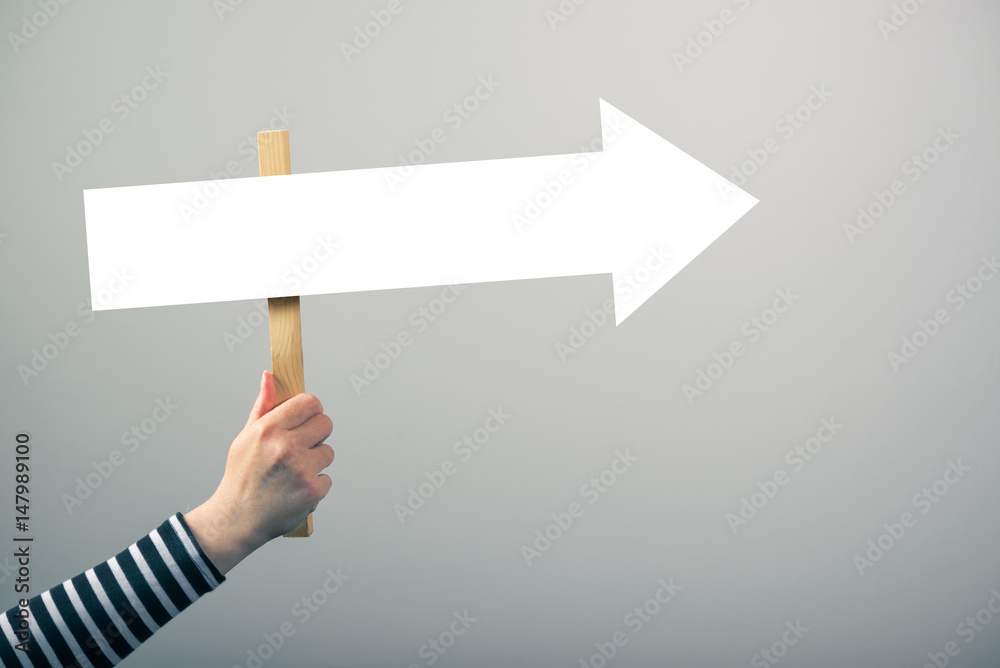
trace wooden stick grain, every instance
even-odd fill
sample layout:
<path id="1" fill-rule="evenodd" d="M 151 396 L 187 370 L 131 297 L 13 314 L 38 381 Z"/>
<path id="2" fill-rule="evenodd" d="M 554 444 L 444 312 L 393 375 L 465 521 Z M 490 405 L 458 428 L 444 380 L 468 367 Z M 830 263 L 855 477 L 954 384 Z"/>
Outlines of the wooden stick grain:
<path id="1" fill-rule="evenodd" d="M 304 391 L 304 373 L 302 351 L 300 301 L 298 296 L 278 298 L 269 298 L 268 303 L 272 372 L 276 383 L 277 405 Z M 260 176 L 291 175 L 289 136 L 287 130 L 258 132 L 259 170 Z M 309 537 L 313 531 L 313 522 L 311 512 L 302 523 L 284 536 L 289 537 Z"/>

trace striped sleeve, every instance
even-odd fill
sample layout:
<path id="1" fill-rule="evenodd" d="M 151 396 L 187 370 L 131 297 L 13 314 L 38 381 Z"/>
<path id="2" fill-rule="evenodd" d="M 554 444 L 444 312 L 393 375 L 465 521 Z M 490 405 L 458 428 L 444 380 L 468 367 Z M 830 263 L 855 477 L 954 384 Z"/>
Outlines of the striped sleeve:
<path id="1" fill-rule="evenodd" d="M 204 553 L 179 511 L 150 533 L 110 559 L 28 600 L 27 607 L 14 606 L 0 617 L 0 663 L 4 666 L 23 666 L 99 668 L 116 665 L 161 627 L 203 595 L 217 588 L 226 579 Z"/>

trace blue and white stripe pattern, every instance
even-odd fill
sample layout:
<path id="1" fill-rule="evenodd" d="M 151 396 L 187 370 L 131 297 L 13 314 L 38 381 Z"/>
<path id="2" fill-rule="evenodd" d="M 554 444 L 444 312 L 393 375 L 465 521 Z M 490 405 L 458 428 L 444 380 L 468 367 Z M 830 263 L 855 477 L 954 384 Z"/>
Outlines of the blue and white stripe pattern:
<path id="1" fill-rule="evenodd" d="M 15 633 L 22 621 L 13 615 L 19 610 L 16 605 L 0 617 L 0 663 L 4 666 L 23 666 L 99 668 L 116 665 L 161 627 L 199 598 L 219 586 L 226 579 L 205 555 L 180 513 L 176 513 L 149 534 L 107 561 L 92 568 L 29 600 L 30 619 L 28 629 L 30 636 L 27 653 L 14 648 L 21 641 Z"/>

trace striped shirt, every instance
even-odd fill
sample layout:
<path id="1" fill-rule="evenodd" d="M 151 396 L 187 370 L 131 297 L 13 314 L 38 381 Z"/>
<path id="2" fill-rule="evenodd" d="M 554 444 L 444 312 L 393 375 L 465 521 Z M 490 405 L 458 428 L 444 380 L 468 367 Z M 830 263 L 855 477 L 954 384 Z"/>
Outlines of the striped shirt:
<path id="1" fill-rule="evenodd" d="M 219 586 L 225 579 L 204 553 L 181 514 L 176 513 L 147 535 L 110 559 L 30 599 L 26 609 L 16 605 L 0 616 L 0 663 L 4 666 L 72 666 L 101 668 L 116 665 L 160 628 L 201 596 Z"/>

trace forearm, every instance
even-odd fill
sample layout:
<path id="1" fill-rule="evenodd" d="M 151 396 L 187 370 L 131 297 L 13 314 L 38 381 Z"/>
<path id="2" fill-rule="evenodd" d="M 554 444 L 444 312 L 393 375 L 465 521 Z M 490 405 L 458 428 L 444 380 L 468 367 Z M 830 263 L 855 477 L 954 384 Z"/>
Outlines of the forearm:
<path id="1" fill-rule="evenodd" d="M 179 512 L 141 539 L 112 558 L 26 601 L 26 606 L 16 605 L 1 616 L 0 664 L 15 666 L 24 663 L 40 666 L 114 665 L 133 651 L 156 631 L 196 600 L 222 583 L 226 578 L 208 558 Z"/>

